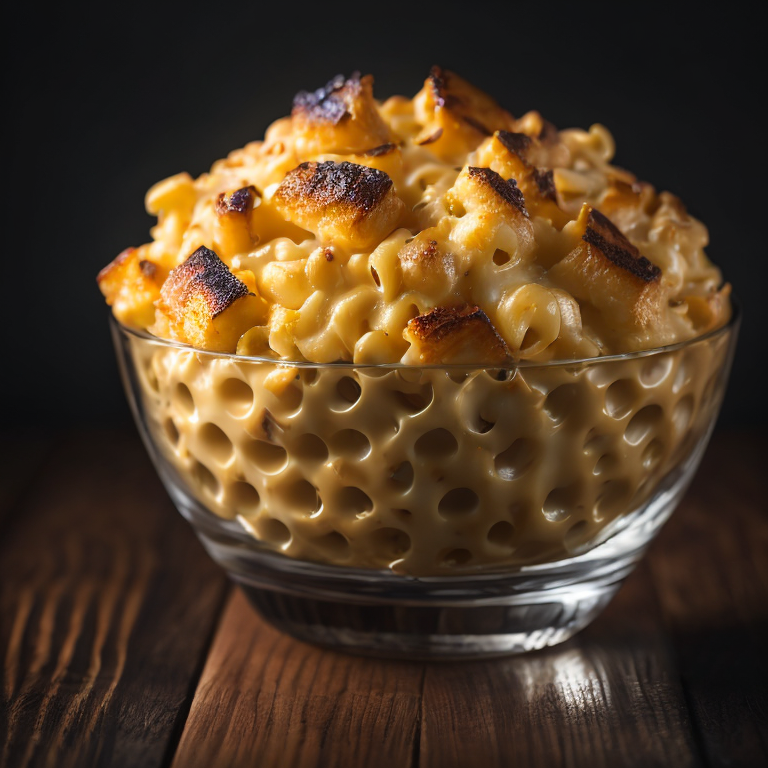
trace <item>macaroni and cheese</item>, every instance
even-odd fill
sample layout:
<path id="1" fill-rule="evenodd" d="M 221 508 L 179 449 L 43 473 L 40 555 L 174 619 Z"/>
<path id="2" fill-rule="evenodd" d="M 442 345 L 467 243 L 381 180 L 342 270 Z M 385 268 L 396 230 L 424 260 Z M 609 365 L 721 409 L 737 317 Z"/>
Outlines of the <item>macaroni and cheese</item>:
<path id="1" fill-rule="evenodd" d="M 416 574 L 520 564 L 566 556 L 604 535 L 609 524 L 641 506 L 661 478 L 700 437 L 716 395 L 727 345 L 717 339 L 650 357 L 552 367 L 552 361 L 594 360 L 694 339 L 726 323 L 730 315 L 729 289 L 704 252 L 708 232 L 678 201 L 612 164 L 614 141 L 604 126 L 559 131 L 534 111 L 517 118 L 458 76 L 435 66 L 416 97 L 374 100 L 372 77 L 337 77 L 321 89 L 296 95 L 291 115 L 272 124 L 264 138 L 234 152 L 196 180 L 183 173 L 156 184 L 146 196 L 147 210 L 158 217 L 150 243 L 126 250 L 98 275 L 101 289 L 121 324 L 195 349 L 134 343 L 147 412 L 171 463 L 192 484 L 201 503 L 222 518 L 236 518 L 263 544 L 291 556 L 347 565 L 397 568 Z"/>

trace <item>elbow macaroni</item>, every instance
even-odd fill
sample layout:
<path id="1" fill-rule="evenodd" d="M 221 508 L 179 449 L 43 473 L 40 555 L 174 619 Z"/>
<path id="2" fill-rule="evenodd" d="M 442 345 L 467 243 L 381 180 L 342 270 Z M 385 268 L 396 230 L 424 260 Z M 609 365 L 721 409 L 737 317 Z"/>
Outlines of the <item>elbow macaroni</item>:
<path id="1" fill-rule="evenodd" d="M 474 304 L 489 317 L 515 359 L 544 360 L 622 352 L 687 340 L 726 321 L 729 313 L 728 290 L 721 288 L 720 272 L 706 258 L 707 231 L 669 192 L 660 194 L 610 163 L 616 148 L 605 126 L 558 131 L 532 111 L 516 120 L 486 96 L 449 72 L 430 78 L 412 101 L 396 96 L 381 104 L 373 100 L 370 78 L 332 81 L 324 96 L 302 94 L 292 115 L 271 125 L 264 138 L 230 154 L 197 180 L 181 173 L 155 185 L 146 196 L 147 209 L 159 217 L 145 254 L 163 277 L 201 247 L 211 248 L 233 273 L 247 270 L 255 276 L 256 292 L 269 306 L 267 355 L 323 362 L 337 360 L 395 362 L 409 359 L 405 325 L 417 314 Z M 585 207 L 604 213 L 636 251 L 661 271 L 641 292 L 632 287 L 633 278 L 589 250 L 578 259 Z M 174 325 L 162 319 L 158 285 L 130 282 L 131 273 L 123 269 L 100 283 L 119 320 L 166 335 Z M 599 297 L 613 291 L 616 301 Z"/>
<path id="2" fill-rule="evenodd" d="M 99 284 L 119 321 L 169 339 L 238 355 L 209 355 L 136 337 L 130 343 L 152 438 L 204 508 L 241 524 L 265 546 L 291 557 L 358 567 L 389 567 L 419 576 L 525 565 L 570 556 L 604 537 L 613 525 L 647 503 L 659 482 L 694 450 L 722 393 L 730 339 L 721 333 L 676 349 L 617 360 L 600 357 L 689 340 L 725 324 L 730 315 L 729 290 L 704 252 L 708 231 L 675 199 L 613 166 L 614 141 L 604 126 L 558 131 L 534 111 L 517 119 L 450 72 L 432 73 L 417 97 L 374 102 L 369 79 L 336 79 L 324 89 L 298 98 L 292 116 L 273 123 L 262 140 L 235 151 L 196 180 L 182 173 L 152 187 L 145 202 L 158 221 L 150 244 L 126 251 L 99 274 Z M 561 365 L 516 367 L 516 361 L 570 361 Z"/>

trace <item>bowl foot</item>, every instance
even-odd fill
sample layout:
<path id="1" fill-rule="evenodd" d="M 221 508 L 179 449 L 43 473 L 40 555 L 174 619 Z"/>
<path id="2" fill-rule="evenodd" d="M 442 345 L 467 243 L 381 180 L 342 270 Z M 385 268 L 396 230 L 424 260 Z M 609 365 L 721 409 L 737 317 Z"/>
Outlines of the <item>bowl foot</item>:
<path id="1" fill-rule="evenodd" d="M 516 596 L 512 605 L 501 604 L 473 606 L 356 604 L 292 595 L 242 584 L 243 591 L 260 614 L 275 627 L 300 640 L 325 647 L 363 655 L 396 658 L 440 660 L 482 658 L 526 652 L 561 643 L 588 625 L 604 608 L 618 589 L 618 583 L 595 589 L 577 588 L 556 596 L 532 595 L 529 603 Z"/>

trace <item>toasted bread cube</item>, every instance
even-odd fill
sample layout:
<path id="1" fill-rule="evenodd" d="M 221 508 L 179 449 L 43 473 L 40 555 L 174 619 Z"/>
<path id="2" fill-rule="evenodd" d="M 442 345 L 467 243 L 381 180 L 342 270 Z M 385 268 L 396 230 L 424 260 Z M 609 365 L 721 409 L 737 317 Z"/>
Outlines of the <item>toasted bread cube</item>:
<path id="1" fill-rule="evenodd" d="M 660 269 L 641 254 L 638 250 L 606 216 L 586 203 L 573 227 L 574 233 L 581 236 L 581 242 L 563 259 L 552 267 L 549 273 L 551 279 L 581 301 L 589 303 L 603 315 L 614 330 L 622 334 L 640 331 L 653 325 L 661 310 L 663 299 Z"/>
<path id="2" fill-rule="evenodd" d="M 266 306 L 262 299 L 250 291 L 248 286 L 234 275 L 214 251 L 201 246 L 181 264 L 172 270 L 161 288 L 157 309 L 164 319 L 164 324 L 173 339 L 207 350 L 226 352 L 234 352 L 241 335 L 251 327 L 263 324 L 266 318 Z"/>
<path id="3" fill-rule="evenodd" d="M 484 240 L 491 238 L 495 227 L 489 225 L 489 220 L 495 219 L 506 224 L 514 231 L 517 241 L 517 256 L 522 258 L 530 251 L 534 243 L 534 231 L 526 206 L 525 198 L 514 179 L 506 181 L 497 173 L 489 168 L 468 166 L 463 169 L 452 188 L 446 194 L 445 198 L 451 212 L 460 218 L 466 213 L 475 214 L 477 226 L 469 228 L 478 235 L 475 247 L 484 247 Z"/>
<path id="4" fill-rule="evenodd" d="M 422 89 L 414 99 L 416 118 L 423 127 L 415 142 L 426 146 L 440 158 L 450 162 L 456 161 L 477 147 L 485 137 L 500 129 L 512 130 L 514 117 L 498 105 L 496 101 L 452 72 L 436 66 L 431 69 Z"/>
<path id="5" fill-rule="evenodd" d="M 291 222 L 312 232 L 324 242 L 352 249 L 363 249 L 379 242 L 396 227 L 405 207 L 395 193 L 392 180 L 382 171 L 347 162 L 337 163 L 329 161 L 321 163 L 309 162 L 303 163 L 289 173 L 276 191 L 272 199 L 279 212 Z"/>
<path id="6" fill-rule="evenodd" d="M 404 363 L 419 365 L 442 364 L 502 364 L 512 359 L 509 350 L 486 314 L 476 306 L 465 305 L 460 307 L 438 307 L 409 321 L 402 336 L 412 344 L 403 359 Z"/>
<path id="7" fill-rule="evenodd" d="M 538 141 L 523 133 L 516 133 L 505 131 L 497 131 L 494 136 L 486 140 L 478 149 L 473 160 L 477 165 L 489 167 L 505 178 L 513 178 L 524 196 L 527 209 L 533 215 L 550 219 L 555 226 L 560 229 L 570 220 L 568 215 L 559 207 L 553 172 L 535 167 L 532 158 L 536 156 Z"/>
<path id="8" fill-rule="evenodd" d="M 296 133 L 296 150 L 301 158 L 320 153 L 331 153 L 347 154 L 360 152 L 388 143 L 391 137 L 389 129 L 379 113 L 372 91 L 373 79 L 370 75 L 360 78 L 359 73 L 354 73 L 348 80 L 339 75 L 324 86 L 313 92 L 302 91 L 294 98 L 292 114 L 293 127 Z"/>
<path id="9" fill-rule="evenodd" d="M 154 302 L 160 297 L 160 288 L 165 277 L 165 272 L 160 266 L 146 258 L 148 245 L 140 248 L 128 248 L 121 253 L 108 265 L 100 271 L 97 277 L 98 285 L 108 304 L 112 306 L 116 318 L 125 325 L 146 329 L 154 321 L 155 311 Z"/>
<path id="10" fill-rule="evenodd" d="M 250 251 L 254 244 L 254 238 L 251 228 L 251 216 L 254 206 L 254 202 L 261 197 L 254 186 L 250 185 L 229 193 L 221 193 L 216 200 L 215 206 L 216 220 L 214 232 L 214 244 L 215 252 L 226 261 L 231 262 L 232 257 L 238 254 Z"/>
<path id="11" fill-rule="evenodd" d="M 490 213 L 496 213 L 519 220 L 529 220 L 525 197 L 514 179 L 506 181 L 496 172 L 486 167 L 467 166 L 462 171 L 448 194 L 449 204 L 458 202 L 463 209 L 468 212 L 479 210 Z"/>

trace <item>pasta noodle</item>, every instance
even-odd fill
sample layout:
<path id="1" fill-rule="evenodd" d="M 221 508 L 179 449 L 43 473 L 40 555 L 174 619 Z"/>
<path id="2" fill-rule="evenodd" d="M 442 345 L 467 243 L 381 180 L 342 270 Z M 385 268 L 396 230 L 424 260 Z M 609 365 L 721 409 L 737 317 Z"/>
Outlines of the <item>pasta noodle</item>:
<path id="1" fill-rule="evenodd" d="M 484 314 L 514 359 L 538 360 L 629 351 L 685 340 L 725 322 L 730 314 L 727 288 L 706 256 L 707 232 L 671 193 L 660 193 L 611 163 L 616 146 L 604 126 L 558 131 L 535 111 L 516 119 L 489 97 L 454 74 L 435 68 L 415 98 L 394 97 L 381 104 L 374 99 L 372 77 L 336 78 L 321 90 L 297 95 L 292 115 L 274 122 L 263 139 L 234 152 L 196 180 L 182 172 L 154 186 L 146 196 L 147 210 L 158 217 L 151 243 L 106 269 L 100 283 L 119 320 L 180 341 L 204 343 L 229 351 L 259 350 L 280 359 L 393 363 L 410 360 L 407 324 L 417 315 L 473 307 Z M 192 330 L 196 315 L 179 322 L 175 295 L 160 301 L 162 283 L 202 247 L 213 252 L 234 275 L 252 275 L 248 289 L 260 299 L 269 317 L 251 313 L 257 325 L 247 326 L 245 314 L 224 305 L 203 333 Z"/>

